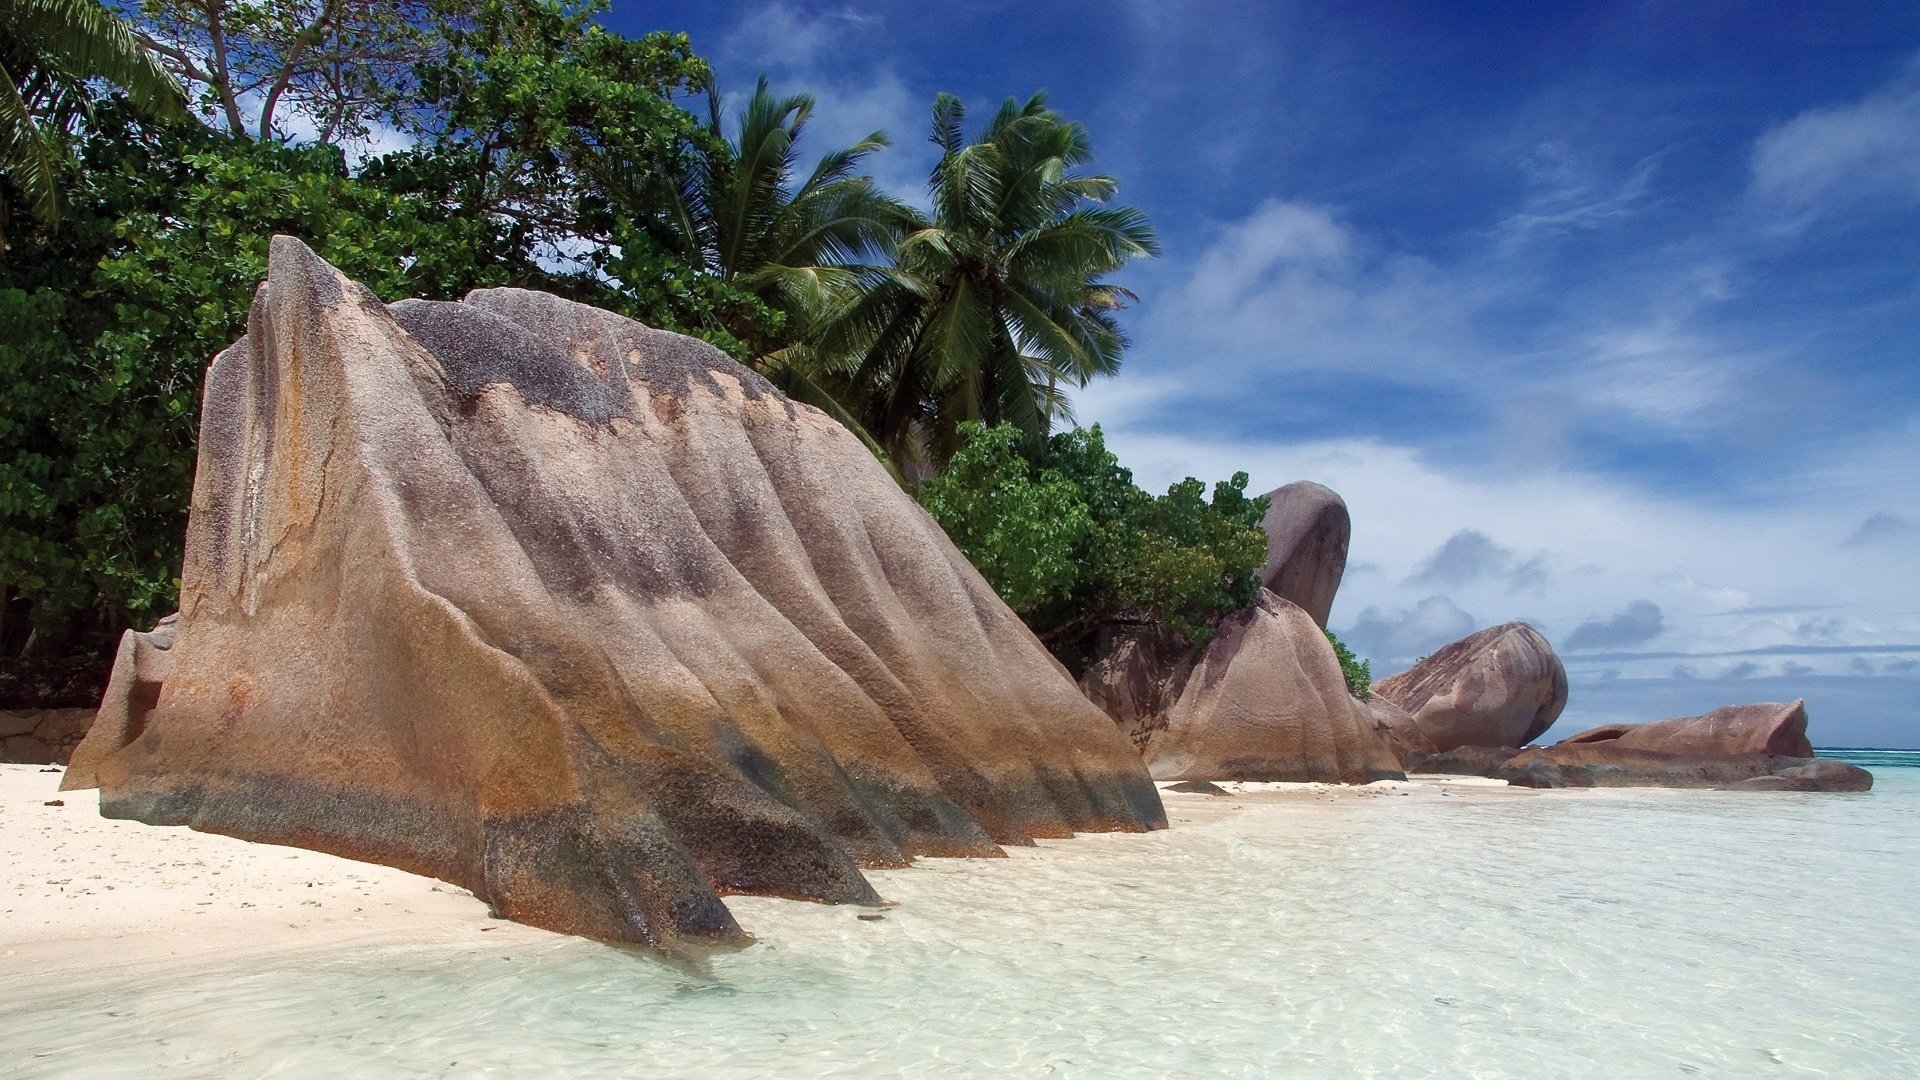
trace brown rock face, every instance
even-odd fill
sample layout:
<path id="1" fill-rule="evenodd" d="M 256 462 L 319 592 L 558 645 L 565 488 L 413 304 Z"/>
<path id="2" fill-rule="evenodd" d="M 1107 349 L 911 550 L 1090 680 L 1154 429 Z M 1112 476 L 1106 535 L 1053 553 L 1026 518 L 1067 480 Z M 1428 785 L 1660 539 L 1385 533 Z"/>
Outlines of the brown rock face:
<path id="1" fill-rule="evenodd" d="M 506 917 L 564 932 L 653 944 L 742 938 L 720 895 L 758 893 L 835 902 L 877 899 L 859 868 L 901 865 L 916 855 L 985 855 L 1034 838 L 1164 826 L 1159 798 L 1136 754 L 928 518 L 847 431 L 701 343 L 540 293 L 482 289 L 458 304 L 406 302 L 389 309 L 295 241 L 281 237 L 243 338 L 209 368 L 177 631 L 164 664 L 143 668 L 143 643 L 124 644 L 103 717 L 69 783 L 98 782 L 104 813 L 314 848 L 434 875 L 470 888 Z"/>
<path id="2" fill-rule="evenodd" d="M 89 735 L 74 752 L 68 772 L 61 782 L 63 790 L 97 787 L 96 771 L 102 758 L 137 738 L 144 730 L 147 719 L 172 671 L 172 651 L 179 620 L 178 613 L 163 618 L 150 632 L 127 631 L 122 636 L 105 695 Z"/>
<path id="3" fill-rule="evenodd" d="M 1133 710 L 1124 722 L 1156 780 L 1274 780 L 1361 783 L 1402 776 L 1395 753 L 1377 733 L 1364 707 L 1349 694 L 1335 656 L 1322 631 L 1302 609 L 1263 589 L 1254 604 L 1228 617 L 1203 653 L 1167 672 L 1151 648 L 1137 648 L 1094 665 L 1084 682 L 1094 700 L 1118 701 Z"/>
<path id="4" fill-rule="evenodd" d="M 1262 523 L 1268 538 L 1268 559 L 1260 577 L 1265 587 L 1306 611 L 1316 624 L 1324 628 L 1344 572 L 1351 533 L 1349 511 L 1339 495 L 1325 486 L 1308 481 L 1298 481 L 1269 492 L 1270 507 Z"/>
<path id="5" fill-rule="evenodd" d="M 35 709 L 0 710 L 0 763 L 37 764 L 65 764 L 93 721 L 95 710 L 88 708 L 41 708 Z"/>
<path id="6" fill-rule="evenodd" d="M 1643 786 L 1726 786 L 1742 790 L 1861 791 L 1871 787 L 1871 774 L 1844 762 L 1815 758 L 1806 731 L 1808 721 L 1803 702 L 1726 706 L 1703 715 L 1642 724 L 1613 724 L 1591 729 L 1550 746 L 1526 750 L 1505 761 L 1490 773 L 1516 785 L 1538 787 Z"/>
<path id="7" fill-rule="evenodd" d="M 1567 703 L 1568 683 L 1564 668 L 1546 639 L 1527 623 L 1513 622 L 1479 631 L 1432 654 L 1407 671 L 1372 685 L 1372 694 L 1395 705 L 1408 714 L 1432 752 L 1444 752 L 1463 746 L 1522 746 L 1548 729 Z"/>
<path id="8" fill-rule="evenodd" d="M 1555 748 L 1594 747 L 1700 757 L 1728 756 L 1747 753 L 1809 758 L 1814 754 L 1806 733 L 1808 720 L 1803 700 L 1793 702 L 1724 706 L 1703 715 L 1641 724 L 1604 725 L 1580 733 L 1558 743 Z"/>

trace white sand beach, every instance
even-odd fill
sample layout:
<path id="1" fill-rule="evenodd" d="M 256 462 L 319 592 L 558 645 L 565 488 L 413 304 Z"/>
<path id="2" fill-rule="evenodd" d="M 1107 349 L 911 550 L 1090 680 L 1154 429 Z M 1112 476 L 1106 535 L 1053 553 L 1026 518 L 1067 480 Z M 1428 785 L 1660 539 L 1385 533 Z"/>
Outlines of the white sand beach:
<path id="1" fill-rule="evenodd" d="M 297 848 L 255 843 L 180 827 L 161 827 L 100 817 L 97 790 L 58 791 L 62 771 L 52 767 L 0 764 L 0 953 L 9 979 L 98 974 L 103 965 L 193 964 L 243 951 L 350 949 L 385 942 L 457 942 L 482 932 L 530 942 L 552 940 L 555 934 L 489 917 L 485 905 L 461 887 L 403 871 Z M 1425 777 L 1406 782 L 1383 782 L 1356 788 L 1315 784 L 1227 783 L 1235 798 L 1161 791 L 1175 830 L 1244 813 L 1358 799 L 1510 792 L 1499 780 Z M 814 905 L 736 897 L 731 902 L 746 928 L 763 937 L 780 933 L 784 913 Z M 1017 857 L 1068 856 L 1089 837 L 1012 852 Z M 912 889 L 914 869 L 882 873 L 875 879 L 885 895 L 893 884 Z"/>
<path id="2" fill-rule="evenodd" d="M 6 979 L 57 979 L 114 965 L 192 963 L 252 950 L 355 947 L 380 941 L 454 939 L 480 932 L 547 937 L 546 933 L 488 917 L 485 906 L 464 889 L 418 875 L 302 849 L 253 843 L 229 837 L 100 817 L 97 790 L 58 791 L 61 770 L 45 766 L 0 764 L 0 952 Z"/>

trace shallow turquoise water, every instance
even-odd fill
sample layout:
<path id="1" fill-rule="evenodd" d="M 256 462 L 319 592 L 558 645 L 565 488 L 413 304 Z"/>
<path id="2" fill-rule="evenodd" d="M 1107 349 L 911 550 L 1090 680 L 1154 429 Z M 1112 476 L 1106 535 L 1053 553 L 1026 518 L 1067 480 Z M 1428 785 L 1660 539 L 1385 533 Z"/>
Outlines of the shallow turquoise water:
<path id="1" fill-rule="evenodd" d="M 749 898 L 734 905 L 761 943 L 688 971 L 582 941 L 395 948 L 324 957 L 207 965 L 157 980 L 106 973 L 98 984 L 11 994 L 0 976 L 0 1071 L 17 1077 L 778 1076 L 1062 1076 L 1887 1077 L 1920 1075 L 1920 771 L 1880 763 L 1874 792 L 1855 796 L 1636 791 L 1298 797 L 1282 804 L 1219 800 L 1213 818 L 1149 836 L 1091 836 L 998 860 L 936 861 L 874 877 L 896 907 L 867 922 L 854 910 Z"/>

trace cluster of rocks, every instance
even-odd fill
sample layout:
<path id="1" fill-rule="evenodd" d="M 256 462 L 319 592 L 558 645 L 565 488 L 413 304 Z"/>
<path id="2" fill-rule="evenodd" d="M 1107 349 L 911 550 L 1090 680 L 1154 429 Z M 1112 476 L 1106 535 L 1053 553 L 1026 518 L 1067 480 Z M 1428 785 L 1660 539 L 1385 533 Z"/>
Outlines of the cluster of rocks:
<path id="1" fill-rule="evenodd" d="M 931 855 L 990 855 L 1040 837 L 1164 827 L 1163 806 L 1138 754 L 928 517 L 846 429 L 704 344 L 545 293 L 483 289 L 456 303 L 382 303 L 292 238 L 278 237 L 244 337 L 208 369 L 177 623 L 124 640 L 98 721 L 75 756 L 65 786 L 99 786 L 102 813 L 317 849 L 436 876 L 468 888 L 505 917 L 572 934 L 663 945 L 745 939 L 720 897 L 737 892 L 860 904 L 879 900 L 861 871 Z"/>
<path id="2" fill-rule="evenodd" d="M 1348 508 L 1336 493 L 1318 484 L 1296 483 L 1273 492 L 1265 526 L 1269 537 L 1268 560 L 1255 602 L 1226 618 L 1204 650 L 1182 649 L 1150 631 L 1131 630 L 1112 639 L 1082 675 L 1081 689 L 1127 732 L 1156 780 L 1243 780 L 1359 783 L 1405 777 L 1398 755 L 1365 706 L 1352 696 L 1323 626 L 1343 574 L 1350 531 Z"/>
<path id="3" fill-rule="evenodd" d="M 1373 684 L 1366 702 L 1351 697 L 1323 628 L 1345 568 L 1352 521 L 1343 500 L 1325 486 L 1301 481 L 1272 491 L 1265 525 L 1270 551 L 1256 602 L 1227 618 L 1204 650 L 1181 649 L 1149 631 L 1129 630 L 1111 638 L 1082 678 L 1082 690 L 1130 736 L 1156 780 L 1284 780 L 1360 783 L 1417 772 L 1482 775 L 1533 788 L 1632 785 L 1732 787 L 1747 790 L 1866 790 L 1871 775 L 1849 764 L 1815 758 L 1807 740 L 1804 703 L 1730 706 L 1699 717 L 1596 728 L 1548 747 L 1526 748 L 1552 726 L 1568 702 L 1566 669 L 1543 634 L 1524 622 L 1485 628 L 1430 655 L 1406 671 Z"/>
<path id="4" fill-rule="evenodd" d="M 721 896 L 746 892 L 841 903 L 878 901 L 862 871 L 926 855 L 967 856 L 1081 831 L 1164 828 L 1154 777 L 1198 784 L 1217 779 L 1365 782 L 1478 757 L 1515 783 L 1572 784 L 1675 774 L 1670 757 L 1736 759 L 1711 776 L 1754 788 L 1859 783 L 1808 757 L 1802 708 L 1783 718 L 1718 717 L 1591 732 L 1542 751 L 1520 752 L 1565 706 L 1567 676 L 1545 640 L 1523 623 L 1485 629 L 1355 699 L 1323 629 L 1344 571 L 1351 521 L 1338 494 L 1306 482 L 1272 492 L 1264 589 L 1199 651 L 1141 632 L 1114 634 L 1079 686 L 847 429 L 704 344 L 547 294 L 483 289 L 456 303 L 383 303 L 292 239 L 278 236 L 244 336 L 208 368 L 178 617 L 123 639 L 97 721 L 74 753 L 63 787 L 99 786 L 103 814 L 307 847 L 441 877 L 470 889 L 502 916 L 563 932 L 656 945 L 744 940 Z M 4 744 L 57 758 L 80 719 L 7 719 Z"/>

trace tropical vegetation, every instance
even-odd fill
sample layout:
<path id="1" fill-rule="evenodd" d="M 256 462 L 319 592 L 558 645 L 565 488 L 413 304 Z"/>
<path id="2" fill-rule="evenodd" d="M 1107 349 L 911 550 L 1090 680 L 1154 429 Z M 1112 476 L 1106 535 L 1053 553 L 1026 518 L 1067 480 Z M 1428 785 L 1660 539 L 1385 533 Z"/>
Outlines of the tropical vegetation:
<path id="1" fill-rule="evenodd" d="M 180 88 L 128 25 L 95 0 L 0 0 L 0 182 L 0 246 L 4 243 L 11 202 L 17 198 L 44 226 L 57 224 L 59 204 L 56 169 L 60 161 L 60 141 L 91 113 L 93 83 L 111 84 L 124 92 L 132 103 L 154 117 L 180 116 L 184 104 Z"/>
<path id="2" fill-rule="evenodd" d="M 936 97 L 929 125 L 938 155 L 923 192 L 888 192 L 866 170 L 890 144 L 885 132 L 807 154 L 815 101 L 767 85 L 730 97 L 683 34 L 619 35 L 600 25 L 603 4 L 556 0 L 358 0 L 351 4 L 264 4 L 243 0 L 150 0 L 111 11 L 92 0 L 0 0 L 0 207 L 19 205 L 0 264 L 0 505 L 0 699 L 86 697 L 120 628 L 151 623 L 176 602 L 201 372 L 239 334 L 273 233 L 293 233 L 382 297 L 454 298 L 477 286 L 512 284 L 559 293 L 708 340 L 844 422 L 886 462 L 1059 656 L 1077 663 L 1114 623 L 1152 624 L 1195 644 L 1252 594 L 1265 543 L 1244 473 L 1211 488 L 1191 478 L 1156 496 L 1139 489 L 1092 429 L 1072 428 L 1071 391 L 1118 369 L 1127 343 L 1115 314 L 1133 298 L 1113 276 L 1158 248 L 1151 226 L 1096 170 L 1089 132 L 1035 96 L 1008 100 L 973 132 L 957 98 Z"/>
<path id="3" fill-rule="evenodd" d="M 1211 639 L 1217 619 L 1253 600 L 1267 553 L 1261 522 L 1268 508 L 1266 498 L 1247 498 L 1248 475 L 1240 473 L 1207 489 L 1201 481 L 1188 477 L 1157 497 L 1140 488 L 1107 448 L 1099 426 L 1057 433 L 1035 457 L 1022 452 L 1025 434 L 1008 422 L 990 426 L 972 420 L 959 425 L 960 447 L 943 472 L 919 486 L 921 502 L 1003 598 L 1070 668 L 1079 669 L 1093 651 L 1102 632 L 1119 625 L 1155 626 L 1178 642 L 1199 647 Z"/>

